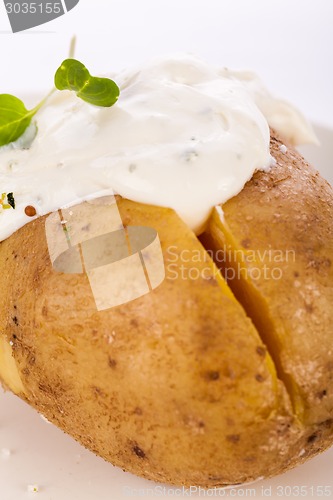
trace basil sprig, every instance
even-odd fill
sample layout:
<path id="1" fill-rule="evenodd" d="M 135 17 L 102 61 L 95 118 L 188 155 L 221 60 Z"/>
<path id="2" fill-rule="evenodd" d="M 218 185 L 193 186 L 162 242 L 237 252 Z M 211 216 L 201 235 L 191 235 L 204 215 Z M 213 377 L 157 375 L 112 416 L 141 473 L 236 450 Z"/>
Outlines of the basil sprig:
<path id="1" fill-rule="evenodd" d="M 9 94 L 0 94 L 0 146 L 5 145 L 17 140 L 24 132 L 30 124 L 33 117 L 44 103 L 44 101 L 35 108 L 29 111 L 21 100 L 14 96 Z"/>
<path id="2" fill-rule="evenodd" d="M 92 105 L 104 107 L 110 107 L 115 104 L 119 97 L 120 90 L 116 83 L 110 79 L 91 76 L 87 68 L 80 62 L 74 59 L 66 59 L 59 68 L 55 75 L 55 85 L 58 90 L 67 90 L 74 91 L 78 97 Z"/>
<path id="3" fill-rule="evenodd" d="M 103 107 L 110 107 L 116 103 L 118 99 L 120 91 L 116 83 L 112 80 L 107 78 L 93 77 L 82 63 L 74 59 L 66 59 L 58 69 L 55 75 L 55 89 L 34 108 L 32 110 L 28 110 L 20 99 L 10 94 L 0 94 L 0 147 L 15 141 L 21 137 L 40 108 L 45 104 L 49 97 L 56 89 L 61 90 L 70 90 L 75 92 L 77 96 L 86 102 L 93 105 Z"/>

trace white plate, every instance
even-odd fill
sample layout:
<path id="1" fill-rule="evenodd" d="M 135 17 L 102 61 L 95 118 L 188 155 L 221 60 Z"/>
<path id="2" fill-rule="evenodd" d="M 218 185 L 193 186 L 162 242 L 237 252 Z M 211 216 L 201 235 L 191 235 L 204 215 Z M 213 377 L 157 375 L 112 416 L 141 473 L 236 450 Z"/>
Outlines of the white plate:
<path id="1" fill-rule="evenodd" d="M 109 500 L 153 498 L 187 496 L 188 491 L 182 491 L 168 486 L 160 485 L 141 479 L 112 466 L 83 448 L 60 430 L 44 421 L 35 411 L 10 393 L 4 393 L 0 388 L 0 500 L 25 500 L 32 497 L 48 500 Z M 252 485 L 240 487 L 237 491 L 219 490 L 214 492 L 216 498 L 231 496 L 259 498 L 267 497 L 275 499 L 290 497 L 316 498 L 333 496 L 332 470 L 333 448 L 328 451 L 297 468 L 271 480 L 265 480 Z M 301 148 L 302 152 L 320 169 L 324 176 L 333 183 L 333 131 L 317 125 L 316 130 L 322 144 L 321 148 L 311 147 Z M 39 490 L 36 494 L 28 493 L 29 485 L 38 485 Z M 192 492 L 191 498 L 204 498 L 204 492 Z"/>

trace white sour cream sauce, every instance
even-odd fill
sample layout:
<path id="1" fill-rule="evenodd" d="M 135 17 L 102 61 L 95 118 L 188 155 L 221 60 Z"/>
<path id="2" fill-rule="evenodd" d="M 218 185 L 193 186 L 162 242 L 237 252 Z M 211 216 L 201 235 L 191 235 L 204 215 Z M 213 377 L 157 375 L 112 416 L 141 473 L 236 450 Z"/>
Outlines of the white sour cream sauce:
<path id="1" fill-rule="evenodd" d="M 0 210 L 0 242 L 33 219 L 25 215 L 24 208 L 30 204 L 36 208 L 38 216 L 113 192 L 135 201 L 173 208 L 186 223 L 197 233 L 202 230 L 213 207 L 238 194 L 257 169 L 268 169 L 271 164 L 269 149 L 269 125 L 295 144 L 316 141 L 313 131 L 302 115 L 288 103 L 272 97 L 253 73 L 236 72 L 211 66 L 192 56 L 185 55 L 168 58 L 158 59 L 139 69 L 123 72 L 113 77 L 121 88 L 119 101 L 112 108 L 99 108 L 85 103 L 70 92 L 57 92 L 37 114 L 35 120 L 38 132 L 29 149 L 21 149 L 34 127 L 29 128 L 20 140 L 0 149 L 0 192 L 5 193 L 14 192 L 17 209 Z"/>

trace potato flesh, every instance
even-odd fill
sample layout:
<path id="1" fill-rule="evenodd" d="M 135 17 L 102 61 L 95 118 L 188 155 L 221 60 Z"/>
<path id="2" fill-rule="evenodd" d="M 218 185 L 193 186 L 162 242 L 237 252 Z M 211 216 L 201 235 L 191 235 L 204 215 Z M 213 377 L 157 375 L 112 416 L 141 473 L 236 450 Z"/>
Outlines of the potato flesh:
<path id="1" fill-rule="evenodd" d="M 11 346 L 4 336 L 0 336 L 0 380 L 2 379 L 6 387 L 8 387 L 13 393 L 18 394 L 24 394 L 24 389 L 18 368 L 14 359 Z"/>

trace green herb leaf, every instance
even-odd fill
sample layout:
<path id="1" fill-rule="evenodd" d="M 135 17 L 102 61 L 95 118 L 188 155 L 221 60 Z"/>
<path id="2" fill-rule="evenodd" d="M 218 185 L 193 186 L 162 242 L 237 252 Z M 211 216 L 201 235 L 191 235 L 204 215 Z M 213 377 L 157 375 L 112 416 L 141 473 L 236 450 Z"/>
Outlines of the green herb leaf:
<path id="1" fill-rule="evenodd" d="M 32 117 L 38 111 L 36 110 L 28 111 L 22 101 L 16 97 L 8 94 L 0 94 L 0 147 L 18 139 L 24 132 L 31 122 Z"/>
<path id="2" fill-rule="evenodd" d="M 55 85 L 58 90 L 68 90 L 76 92 L 77 96 L 86 102 L 87 102 L 96 106 L 106 107 L 110 107 L 115 104 L 118 99 L 120 91 L 116 83 L 112 79 L 96 77 L 91 76 L 87 68 L 80 62 L 74 59 L 66 59 L 58 69 L 55 75 Z"/>
<path id="3" fill-rule="evenodd" d="M 66 59 L 58 69 L 55 75 L 55 85 L 58 90 L 68 90 L 75 91 L 78 97 L 87 102 L 96 106 L 107 107 L 111 107 L 118 99 L 120 91 L 116 83 L 108 78 L 93 77 L 82 63 L 74 59 Z M 0 147 L 15 141 L 22 136 L 25 131 L 30 124 L 33 117 L 37 112 L 45 103 L 49 97 L 56 89 L 54 88 L 47 97 L 40 102 L 34 109 L 28 111 L 21 99 L 9 94 L 0 94 Z M 74 51 L 75 39 L 72 39 L 71 52 Z"/>

